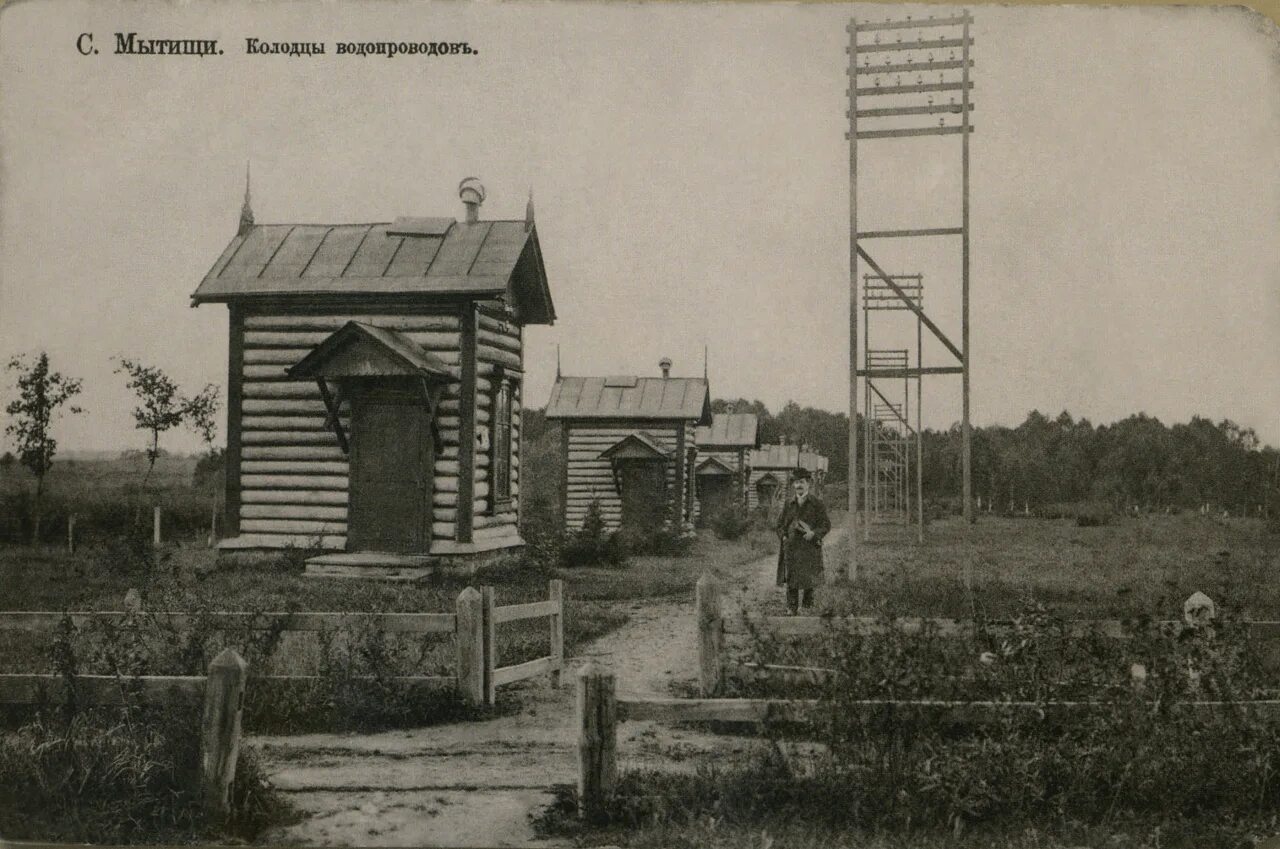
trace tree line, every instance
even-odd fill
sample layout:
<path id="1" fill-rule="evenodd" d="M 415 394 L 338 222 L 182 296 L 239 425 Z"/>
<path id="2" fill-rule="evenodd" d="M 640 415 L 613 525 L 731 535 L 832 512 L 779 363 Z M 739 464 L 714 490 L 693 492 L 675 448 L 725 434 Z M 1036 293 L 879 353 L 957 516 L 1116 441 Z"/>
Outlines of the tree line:
<path id="1" fill-rule="evenodd" d="M 1111 424 L 1095 425 L 1066 411 L 1053 418 L 1034 410 L 1016 427 L 997 425 L 972 428 L 972 493 L 994 503 L 998 509 L 1033 507 L 1056 503 L 1105 502 L 1119 509 L 1197 508 L 1205 505 L 1239 514 L 1280 513 L 1280 451 L 1262 444 L 1254 430 L 1227 419 L 1216 423 L 1198 415 L 1184 423 L 1166 424 L 1141 412 Z M 713 412 L 755 412 L 762 443 L 786 442 L 807 445 L 830 459 L 829 482 L 848 478 L 848 415 L 789 403 L 774 415 L 760 400 L 718 399 L 712 403 Z M 960 425 L 943 430 L 925 429 L 922 434 L 924 494 L 927 499 L 959 498 L 962 486 Z M 859 426 L 858 443 L 861 457 L 863 429 Z"/>

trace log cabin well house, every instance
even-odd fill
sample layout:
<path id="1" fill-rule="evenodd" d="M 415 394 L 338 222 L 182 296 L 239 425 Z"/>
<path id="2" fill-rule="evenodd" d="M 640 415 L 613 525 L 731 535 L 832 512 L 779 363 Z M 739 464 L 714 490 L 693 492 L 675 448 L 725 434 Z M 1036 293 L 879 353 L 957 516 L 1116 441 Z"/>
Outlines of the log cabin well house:
<path id="1" fill-rule="evenodd" d="M 701 521 L 708 521 L 723 511 L 734 508 L 744 509 L 748 502 L 749 453 L 760 446 L 757 415 L 750 413 L 714 413 L 711 425 L 697 427 L 695 439 L 699 457 L 695 473 Z"/>
<path id="2" fill-rule="evenodd" d="M 776 513 L 787 496 L 793 473 L 803 467 L 812 474 L 813 492 L 820 496 L 828 465 L 828 458 L 796 444 L 769 444 L 749 454 L 748 505 L 750 509 L 762 508 L 771 515 Z"/>
<path id="3" fill-rule="evenodd" d="M 391 223 L 319 225 L 255 224 L 247 191 L 238 232 L 193 294 L 193 305 L 224 302 L 230 311 L 226 523 L 222 552 L 261 551 L 292 545 L 325 552 L 307 563 L 310 574 L 413 576 L 439 565 L 472 567 L 482 559 L 520 547 L 520 425 L 524 326 L 553 323 L 555 317 L 530 201 L 524 220 L 480 221 L 484 187 L 470 177 L 459 186 L 466 218 L 400 218 Z"/>
<path id="4" fill-rule="evenodd" d="M 661 360 L 662 377 L 557 377 L 546 411 L 547 420 L 561 422 L 563 468 L 561 486 L 564 526 L 571 531 L 581 527 L 591 502 L 597 501 L 607 530 L 625 527 L 642 531 L 655 529 L 677 519 L 682 529 L 691 529 L 697 514 L 696 489 L 697 427 L 712 424 L 708 381 L 704 378 L 670 377 L 670 360 Z"/>

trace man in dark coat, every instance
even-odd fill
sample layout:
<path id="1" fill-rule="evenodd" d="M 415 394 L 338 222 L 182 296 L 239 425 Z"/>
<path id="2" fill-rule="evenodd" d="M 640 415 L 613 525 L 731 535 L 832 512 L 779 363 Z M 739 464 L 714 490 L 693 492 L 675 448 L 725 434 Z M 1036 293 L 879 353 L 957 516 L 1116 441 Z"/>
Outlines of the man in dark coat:
<path id="1" fill-rule="evenodd" d="M 825 505 L 815 496 L 810 493 L 811 479 L 807 470 L 797 470 L 793 476 L 792 485 L 794 496 L 787 501 L 776 528 L 780 541 L 778 584 L 787 586 L 787 607 L 793 615 L 801 607 L 812 607 L 814 590 L 823 580 L 823 539 L 831 528 Z"/>

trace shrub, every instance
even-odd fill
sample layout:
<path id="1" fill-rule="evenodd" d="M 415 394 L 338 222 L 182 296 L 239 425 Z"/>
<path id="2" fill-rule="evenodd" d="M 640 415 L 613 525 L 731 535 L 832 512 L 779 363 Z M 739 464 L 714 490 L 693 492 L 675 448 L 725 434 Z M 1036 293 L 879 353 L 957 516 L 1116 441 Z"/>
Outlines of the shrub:
<path id="1" fill-rule="evenodd" d="M 582 526 L 577 530 L 568 534 L 562 546 L 560 562 L 565 568 L 574 568 L 604 565 L 620 565 L 625 563 L 629 548 L 626 544 L 624 535 L 607 531 L 598 499 L 589 504 Z"/>
<path id="2" fill-rule="evenodd" d="M 737 508 L 729 508 L 720 512 L 712 518 L 710 524 L 717 537 L 724 540 L 736 540 L 742 537 L 753 525 L 752 519 L 743 511 Z"/>
<path id="3" fill-rule="evenodd" d="M 1237 833 L 1241 823 L 1265 824 L 1279 804 L 1280 721 L 1238 703 L 1267 696 L 1268 680 L 1246 625 L 1221 610 L 1213 629 L 1186 630 L 1139 619 L 1127 623 L 1130 639 L 1118 640 L 1076 628 L 1046 609 L 1030 606 L 1009 623 L 980 623 L 972 637 L 943 637 L 934 626 L 910 634 L 896 627 L 874 634 L 832 624 L 824 635 L 809 641 L 807 665 L 834 670 L 825 684 L 786 688 L 786 698 L 817 697 L 818 711 L 807 724 L 773 725 L 771 732 L 777 751 L 795 736 L 825 744 L 817 750 L 789 749 L 789 755 L 683 777 L 632 773 L 623 777 L 608 817 L 610 824 L 691 823 L 713 815 L 729 827 L 802 820 L 841 829 L 894 830 L 921 826 L 958 833 L 971 826 L 1015 830 L 1069 823 L 1091 828 L 1120 822 L 1167 826 L 1174 821 L 1202 836 L 1194 845 L 1226 845 L 1203 835 Z M 1035 708 L 992 712 L 986 724 L 958 723 L 944 713 L 864 703 L 874 700 L 1027 701 Z M 786 653 L 783 644 L 765 634 L 757 641 L 755 661 L 778 664 Z M 1092 701 L 1097 705 L 1057 712 L 1049 702 Z M 1223 702 L 1214 708 L 1181 708 L 1177 703 L 1199 699 Z M 760 687 L 745 694 L 783 695 Z"/>
<path id="4" fill-rule="evenodd" d="M 241 751 L 232 788 L 230 817 L 225 823 L 210 820 L 203 811 L 196 787 L 198 764 L 198 735 L 193 732 L 194 715 L 132 707 L 78 712 L 63 720 L 55 714 L 40 715 L 13 731 L 0 733 L 0 830 L 7 838 L 102 843 L 189 841 L 196 838 L 227 834 L 251 840 L 268 825 L 289 820 L 294 812 L 269 785 L 251 751 Z"/>

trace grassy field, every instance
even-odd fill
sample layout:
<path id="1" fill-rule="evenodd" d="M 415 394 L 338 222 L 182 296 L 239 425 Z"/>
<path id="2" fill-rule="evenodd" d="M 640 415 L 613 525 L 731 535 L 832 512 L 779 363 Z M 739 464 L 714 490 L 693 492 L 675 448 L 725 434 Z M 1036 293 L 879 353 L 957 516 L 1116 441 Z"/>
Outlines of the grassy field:
<path id="1" fill-rule="evenodd" d="M 607 821 L 593 828 L 563 817 L 574 809 L 571 799 L 547 815 L 548 829 L 581 841 L 635 847 L 757 847 L 761 849 L 880 849 L 893 846 L 1065 849 L 1069 847 L 1250 847 L 1280 831 L 1275 812 L 1280 796 L 1280 721 L 1231 709 L 1185 714 L 1158 707 L 1197 697 L 1231 700 L 1268 697 L 1278 685 L 1273 657 L 1230 622 L 1239 618 L 1280 619 L 1280 537 L 1255 520 L 1163 515 L 1109 518 L 1099 527 L 1079 527 L 1074 520 L 985 517 L 974 527 L 957 520 L 933 523 L 922 546 L 904 528 L 875 527 L 872 540 L 859 546 L 861 573 L 856 584 L 823 588 L 819 604 L 832 612 L 989 618 L 1022 617 L 1015 639 L 985 634 L 971 640 L 902 636 L 856 639 L 834 630 L 805 648 L 764 638 L 735 659 L 820 666 L 838 670 L 838 682 L 808 689 L 778 684 L 730 688 L 730 695 L 819 698 L 831 714 L 811 727 L 772 730 L 779 742 L 797 737 L 822 744 L 811 754 L 712 764 L 688 777 L 624 768 Z M 991 728 L 966 728 L 893 714 L 860 719 L 850 702 L 866 698 L 1049 701 L 1065 698 L 1105 701 L 1106 706 L 1060 723 L 1012 718 Z M 1180 619 L 1183 599 L 1198 589 L 1216 599 L 1222 621 L 1212 637 L 1190 640 L 1148 631 L 1126 641 L 1072 638 L 1056 628 L 1070 618 Z M 1141 662 L 1145 684 L 1135 689 L 1130 670 Z"/>
<path id="2" fill-rule="evenodd" d="M 985 516 L 973 527 L 955 518 L 931 523 L 921 546 L 904 527 L 874 526 L 870 542 L 859 542 L 860 574 L 856 586 L 827 593 L 833 610 L 869 613 L 883 607 L 903 615 L 971 617 L 977 612 L 995 618 L 1023 608 L 1030 599 L 1078 618 L 1115 618 L 1147 612 L 1165 618 L 1180 615 L 1182 600 L 1198 590 L 1252 618 L 1280 618 L 1280 534 L 1268 531 L 1263 521 L 1186 515 L 1115 516 L 1101 527 L 1080 527 L 1071 519 L 1002 518 Z"/>

